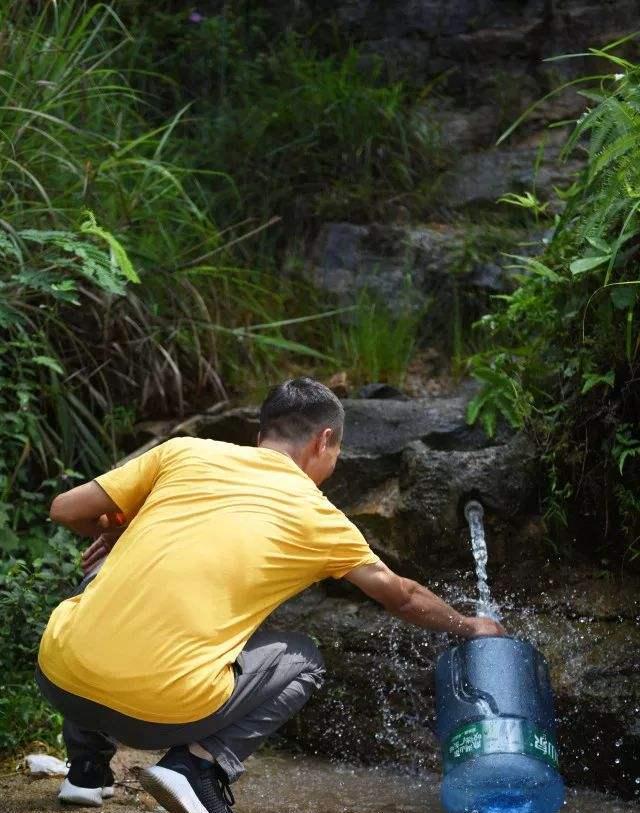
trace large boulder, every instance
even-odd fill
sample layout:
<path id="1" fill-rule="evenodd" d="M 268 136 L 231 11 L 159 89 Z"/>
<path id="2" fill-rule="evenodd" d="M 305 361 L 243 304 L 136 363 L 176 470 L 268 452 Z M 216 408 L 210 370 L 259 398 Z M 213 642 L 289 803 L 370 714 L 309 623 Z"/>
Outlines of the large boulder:
<path id="1" fill-rule="evenodd" d="M 539 549 L 529 530 L 536 511 L 536 460 L 533 447 L 524 436 L 513 434 L 502 427 L 492 440 L 478 427 L 470 427 L 466 420 L 467 403 L 477 389 L 469 381 L 454 395 L 405 401 L 369 400 L 345 400 L 345 433 L 342 452 L 334 474 L 326 485 L 326 494 L 351 517 L 366 535 L 373 547 L 407 572 L 428 571 L 434 562 L 456 564 L 467 557 L 466 528 L 463 511 L 466 500 L 477 498 L 483 502 L 492 534 L 493 553 L 501 560 L 512 552 L 502 544 L 506 537 L 518 536 Z"/>
<path id="2" fill-rule="evenodd" d="M 492 531 L 493 552 L 502 562 L 507 552 L 502 544 L 506 536 L 519 535 L 524 517 L 530 517 L 536 510 L 536 493 L 537 468 L 535 452 L 528 440 L 522 436 L 513 436 L 503 443 L 478 449 L 444 451 L 432 448 L 420 440 L 404 449 L 399 479 L 399 499 L 390 534 L 400 557 L 422 565 L 428 571 L 444 562 L 461 563 L 468 559 L 468 537 L 463 512 L 465 502 L 473 498 L 481 499 Z M 366 519 L 361 517 L 362 524 L 366 527 Z M 384 537 L 377 544 L 383 545 Z"/>

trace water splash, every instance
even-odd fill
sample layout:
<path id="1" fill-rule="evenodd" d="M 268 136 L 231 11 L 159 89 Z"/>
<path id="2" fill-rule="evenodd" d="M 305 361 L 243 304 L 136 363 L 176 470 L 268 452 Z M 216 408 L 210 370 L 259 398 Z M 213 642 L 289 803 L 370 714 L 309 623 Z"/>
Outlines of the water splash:
<path id="1" fill-rule="evenodd" d="M 471 500 L 464 506 L 464 514 L 469 526 L 473 554 L 476 566 L 478 597 L 476 608 L 476 616 L 492 618 L 496 620 L 500 618 L 499 609 L 491 598 L 486 567 L 488 558 L 484 527 L 483 523 L 484 509 L 478 501 Z"/>
<path id="2" fill-rule="evenodd" d="M 392 751 L 394 755 L 389 764 L 396 767 L 402 763 L 403 769 L 415 774 L 425 771 L 424 736 L 427 708 L 416 681 L 416 675 L 421 672 L 430 671 L 433 654 L 433 640 L 423 629 L 409 628 L 397 619 L 385 619 L 379 629 L 378 635 L 385 640 L 386 657 L 383 665 L 373 670 L 380 726 L 375 735 L 377 741 Z"/>

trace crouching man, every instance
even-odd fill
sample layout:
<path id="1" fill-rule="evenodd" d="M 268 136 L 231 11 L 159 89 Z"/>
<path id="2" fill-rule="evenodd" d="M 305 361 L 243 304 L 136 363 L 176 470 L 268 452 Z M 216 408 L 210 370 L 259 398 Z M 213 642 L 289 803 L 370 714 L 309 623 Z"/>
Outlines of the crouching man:
<path id="1" fill-rule="evenodd" d="M 65 717 L 64 736 L 71 768 L 58 796 L 63 802 L 97 806 L 112 792 L 113 778 L 109 764 L 119 742 L 139 749 L 168 749 L 163 758 L 140 778 L 147 791 L 171 813 L 228 813 L 233 801 L 230 785 L 243 773 L 243 761 L 302 707 L 324 678 L 323 660 L 312 640 L 303 634 L 261 630 L 262 622 L 283 602 L 323 578 L 346 578 L 396 616 L 425 628 L 466 636 L 505 633 L 499 623 L 463 616 L 420 584 L 397 576 L 381 562 L 352 523 L 324 497 L 318 486 L 332 473 L 340 450 L 344 413 L 341 403 L 326 386 L 305 377 L 275 386 L 262 405 L 257 449 L 192 437 L 172 439 L 92 481 L 57 497 L 51 507 L 51 519 L 95 540 L 85 555 L 85 570 L 106 556 L 103 564 L 82 592 L 62 602 L 53 612 L 41 641 L 37 680 L 44 695 Z M 121 514 L 127 526 L 121 534 L 101 532 Z"/>

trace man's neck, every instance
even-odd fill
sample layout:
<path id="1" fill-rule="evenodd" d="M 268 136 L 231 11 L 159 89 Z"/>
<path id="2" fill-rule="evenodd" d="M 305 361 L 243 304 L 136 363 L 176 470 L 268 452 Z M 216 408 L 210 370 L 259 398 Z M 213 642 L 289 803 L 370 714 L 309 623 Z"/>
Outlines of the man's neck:
<path id="1" fill-rule="evenodd" d="M 258 444 L 259 448 L 264 448 L 284 454 L 290 458 L 301 468 L 303 468 L 299 453 L 299 450 L 294 449 L 292 446 L 272 439 L 262 441 Z"/>

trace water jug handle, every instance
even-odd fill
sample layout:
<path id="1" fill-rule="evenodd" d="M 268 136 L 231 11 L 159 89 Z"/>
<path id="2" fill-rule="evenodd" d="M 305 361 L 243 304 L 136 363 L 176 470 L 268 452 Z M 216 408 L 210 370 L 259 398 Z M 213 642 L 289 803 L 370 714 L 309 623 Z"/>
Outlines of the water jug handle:
<path id="1" fill-rule="evenodd" d="M 471 684 L 467 677 L 466 670 L 464 667 L 461 655 L 461 648 L 459 647 L 453 651 L 451 661 L 451 683 L 455 697 L 462 702 L 474 705 L 485 716 L 499 716 L 500 712 L 494 697 L 490 694 L 479 689 Z"/>

